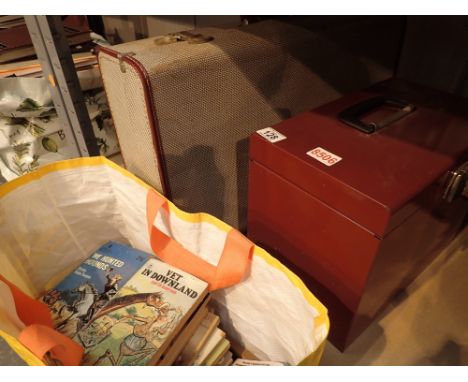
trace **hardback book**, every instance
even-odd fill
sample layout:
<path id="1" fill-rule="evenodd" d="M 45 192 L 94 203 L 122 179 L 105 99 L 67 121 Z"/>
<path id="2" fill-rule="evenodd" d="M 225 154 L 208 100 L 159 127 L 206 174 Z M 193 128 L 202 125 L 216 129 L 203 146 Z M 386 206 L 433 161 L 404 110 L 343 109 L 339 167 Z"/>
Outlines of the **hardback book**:
<path id="1" fill-rule="evenodd" d="M 209 337 L 204 345 L 200 351 L 197 355 L 194 361 L 191 365 L 199 366 L 204 364 L 204 363 L 210 354 L 215 348 L 225 337 L 225 332 L 218 328 L 216 328 Z"/>
<path id="2" fill-rule="evenodd" d="M 99 248 L 73 271 L 54 287 L 41 297 L 41 301 L 49 306 L 56 329 L 71 338 L 94 317 L 101 308 L 107 304 L 118 291 L 146 262 L 149 258 L 154 256 L 120 243 L 108 242 Z"/>
<path id="3" fill-rule="evenodd" d="M 215 347 L 206 358 L 203 362 L 202 365 L 207 366 L 211 366 L 215 365 L 222 359 L 229 349 L 230 345 L 230 343 L 226 338 L 222 338 Z"/>
<path id="4" fill-rule="evenodd" d="M 164 366 L 173 365 L 176 360 L 188 343 L 193 336 L 195 332 L 207 315 L 208 313 L 207 305 L 210 299 L 210 295 L 208 295 L 198 309 L 194 312 L 185 325 L 178 336 L 174 339 L 167 350 L 163 355 L 157 365 Z"/>
<path id="5" fill-rule="evenodd" d="M 207 293 L 207 283 L 187 273 L 152 257 L 137 272 L 119 291 L 109 303 L 73 338 L 84 346 L 85 350 L 82 365 L 152 365 L 156 364 L 193 313 L 203 301 Z"/>
<path id="6" fill-rule="evenodd" d="M 193 363 L 208 339 L 218 325 L 219 325 L 220 317 L 211 312 L 208 313 L 199 327 L 198 327 L 178 358 L 176 362 L 177 365 L 189 365 L 193 364 Z"/>

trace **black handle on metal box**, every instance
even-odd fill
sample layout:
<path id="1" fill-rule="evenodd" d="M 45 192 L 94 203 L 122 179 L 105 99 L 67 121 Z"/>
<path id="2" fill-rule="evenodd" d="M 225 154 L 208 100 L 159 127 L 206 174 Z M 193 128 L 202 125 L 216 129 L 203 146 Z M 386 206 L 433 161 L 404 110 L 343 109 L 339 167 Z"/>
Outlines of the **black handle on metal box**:
<path id="1" fill-rule="evenodd" d="M 404 117 L 412 112 L 416 109 L 415 105 L 411 104 L 406 101 L 395 98 L 384 97 L 383 96 L 371 98 L 351 106 L 338 114 L 338 118 L 343 122 L 365 133 L 370 134 Z M 399 110 L 378 122 L 365 123 L 360 118 L 362 115 L 372 110 L 385 105 L 400 109 Z"/>

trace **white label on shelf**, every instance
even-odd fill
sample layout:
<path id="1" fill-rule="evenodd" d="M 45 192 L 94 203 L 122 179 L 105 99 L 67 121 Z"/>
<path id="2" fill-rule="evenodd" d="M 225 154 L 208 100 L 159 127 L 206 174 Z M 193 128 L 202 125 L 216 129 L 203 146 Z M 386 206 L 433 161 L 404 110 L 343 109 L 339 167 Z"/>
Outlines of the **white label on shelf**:
<path id="1" fill-rule="evenodd" d="M 259 130 L 256 131 L 257 133 L 271 142 L 274 143 L 281 141 L 287 138 L 287 137 L 283 135 L 274 129 L 270 127 L 269 127 Z"/>
<path id="2" fill-rule="evenodd" d="M 307 155 L 313 158 L 326 165 L 327 166 L 331 166 L 337 163 L 342 160 L 342 158 L 320 147 L 311 150 L 307 152 Z"/>

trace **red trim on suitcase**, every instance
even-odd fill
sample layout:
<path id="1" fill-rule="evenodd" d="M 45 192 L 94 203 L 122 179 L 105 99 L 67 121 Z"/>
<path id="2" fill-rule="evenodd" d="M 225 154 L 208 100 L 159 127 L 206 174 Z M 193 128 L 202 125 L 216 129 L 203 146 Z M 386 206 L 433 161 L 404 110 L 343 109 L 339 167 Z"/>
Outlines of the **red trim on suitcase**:
<path id="1" fill-rule="evenodd" d="M 169 199 L 171 199 L 171 193 L 168 180 L 167 179 L 167 171 L 165 167 L 165 163 L 163 160 L 163 149 L 159 132 L 159 126 L 156 112 L 154 108 L 154 102 L 151 90 L 151 84 L 149 76 L 146 70 L 142 64 L 131 56 L 122 55 L 121 59 L 133 68 L 138 74 L 143 85 L 144 94 L 147 111 L 149 115 L 149 119 L 153 144 L 158 160 L 158 170 L 161 181 L 162 190 L 165 196 Z M 117 59 L 119 53 L 106 47 L 101 46 L 99 47 L 98 56 L 102 52 Z M 124 155 L 122 151 L 122 157 L 125 163 Z"/>

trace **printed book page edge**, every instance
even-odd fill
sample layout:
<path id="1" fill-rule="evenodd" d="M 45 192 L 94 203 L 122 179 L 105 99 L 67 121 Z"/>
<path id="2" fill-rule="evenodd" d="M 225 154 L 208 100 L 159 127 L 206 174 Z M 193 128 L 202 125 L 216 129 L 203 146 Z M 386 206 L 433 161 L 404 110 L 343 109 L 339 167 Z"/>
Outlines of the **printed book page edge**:
<path id="1" fill-rule="evenodd" d="M 206 307 L 210 300 L 210 295 L 208 294 L 196 311 L 191 315 L 187 321 L 186 325 L 181 329 L 181 331 L 172 342 L 166 353 L 165 352 L 164 357 L 157 364 L 162 366 L 171 365 L 177 358 L 183 350 L 186 345 L 195 331 L 201 323 L 209 311 Z"/>
<path id="2" fill-rule="evenodd" d="M 198 355 L 210 336 L 218 326 L 220 322 L 220 318 L 215 314 L 209 311 L 207 317 L 212 317 L 212 318 L 208 326 L 205 326 L 206 329 L 203 335 L 198 341 L 195 346 L 185 349 L 188 353 L 181 361 L 181 365 L 192 365 L 195 361 Z M 203 327 L 203 323 L 199 327 Z"/>
<path id="3" fill-rule="evenodd" d="M 206 332 L 197 345 L 199 345 L 194 348 L 194 350 L 197 354 L 203 347 L 210 336 L 220 323 L 220 317 L 215 314 L 211 312 L 208 313 L 214 316 L 214 317 L 207 328 Z"/>
<path id="4" fill-rule="evenodd" d="M 199 310 L 193 314 L 189 321 L 182 330 L 182 332 L 171 344 L 167 350 L 163 355 L 157 365 L 160 366 L 166 366 L 173 365 L 181 354 L 183 350 L 190 338 L 193 333 L 199 325 L 204 315 L 205 315 L 207 311 L 206 309 L 203 313 L 203 309 Z"/>
<path id="5" fill-rule="evenodd" d="M 155 354 L 147 364 L 147 365 L 151 366 L 152 365 L 156 365 L 159 361 L 161 357 L 173 340 L 180 332 L 183 326 L 184 326 L 188 319 L 193 313 L 200 305 L 203 300 L 208 293 L 207 287 L 196 301 L 182 318 L 174 329 L 169 337 L 161 346 Z"/>
<path id="6" fill-rule="evenodd" d="M 210 353 L 207 357 L 202 364 L 202 365 L 211 366 L 215 364 L 220 361 L 220 360 L 229 349 L 230 343 L 224 336 L 218 343 L 215 347 Z"/>
<path id="7" fill-rule="evenodd" d="M 204 346 L 198 354 L 195 360 L 192 364 L 198 366 L 203 364 L 203 363 L 211 352 L 225 336 L 225 332 L 223 331 L 219 328 L 215 328 L 215 331 L 212 333 Z"/>

